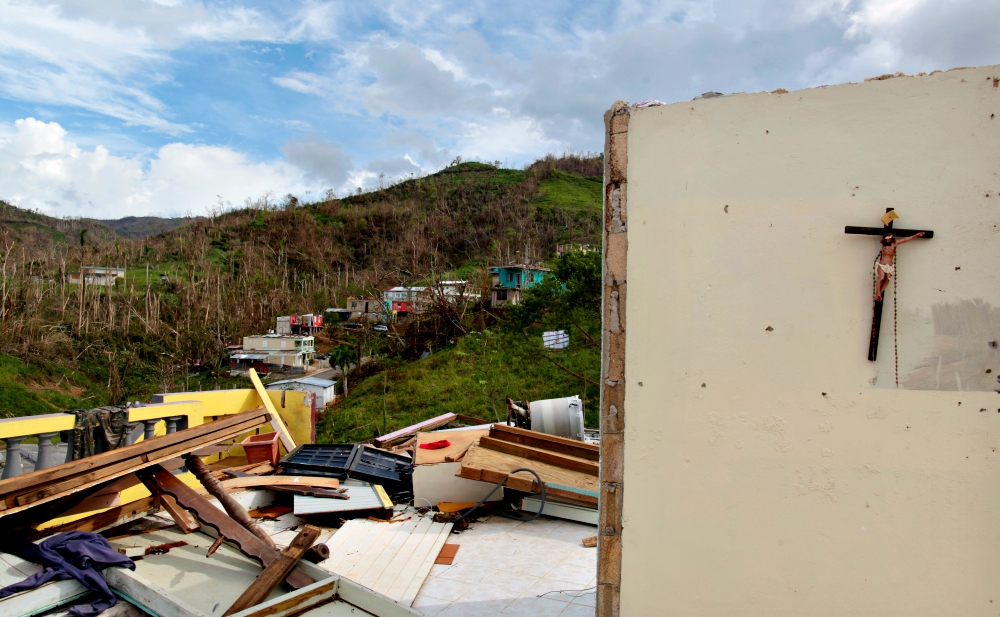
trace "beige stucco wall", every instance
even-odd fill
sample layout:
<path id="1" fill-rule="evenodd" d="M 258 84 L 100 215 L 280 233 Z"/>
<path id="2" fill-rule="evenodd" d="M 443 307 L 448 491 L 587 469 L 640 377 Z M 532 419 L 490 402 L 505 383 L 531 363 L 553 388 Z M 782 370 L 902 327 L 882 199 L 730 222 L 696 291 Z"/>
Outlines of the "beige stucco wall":
<path id="1" fill-rule="evenodd" d="M 620 615 L 966 615 L 1000 615 L 1000 472 L 996 452 L 1000 430 L 1000 353 L 1000 269 L 1000 117 L 999 66 L 786 93 L 739 95 L 632 111 L 628 132 L 628 273 L 623 536 Z M 878 249 L 876 237 L 844 235 L 844 225 L 878 226 L 886 207 L 897 208 L 899 228 L 933 229 L 935 237 L 899 247 L 899 390 L 894 382 L 892 293 L 887 295 L 878 363 L 866 360 L 872 305 L 872 264 Z"/>

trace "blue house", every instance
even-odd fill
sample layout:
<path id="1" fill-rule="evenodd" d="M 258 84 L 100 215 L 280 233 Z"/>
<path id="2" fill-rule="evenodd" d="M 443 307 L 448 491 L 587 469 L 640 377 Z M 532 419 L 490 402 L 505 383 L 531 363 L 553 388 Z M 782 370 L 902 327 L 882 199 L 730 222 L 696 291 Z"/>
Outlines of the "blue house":
<path id="1" fill-rule="evenodd" d="M 520 304 L 523 290 L 543 281 L 551 270 L 543 267 L 520 264 L 508 264 L 489 268 L 493 276 L 492 295 L 492 305 L 497 306 L 509 303 L 514 304 Z"/>

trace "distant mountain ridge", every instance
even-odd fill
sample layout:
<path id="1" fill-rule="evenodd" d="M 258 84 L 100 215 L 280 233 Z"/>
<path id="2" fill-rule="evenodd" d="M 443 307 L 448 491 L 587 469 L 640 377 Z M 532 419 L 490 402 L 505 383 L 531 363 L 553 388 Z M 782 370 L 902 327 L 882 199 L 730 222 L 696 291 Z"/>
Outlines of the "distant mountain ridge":
<path id="1" fill-rule="evenodd" d="M 202 219 L 202 217 L 181 217 L 169 218 L 149 216 L 143 217 L 130 216 L 119 219 L 59 218 L 20 208 L 0 199 L 0 231 L 9 230 L 15 236 L 30 244 L 43 245 L 52 243 L 63 244 L 79 244 L 83 243 L 100 244 L 110 243 L 122 238 L 138 240 L 168 232 Z"/>
<path id="2" fill-rule="evenodd" d="M 120 236 L 132 239 L 141 239 L 176 229 L 185 225 L 201 220 L 204 217 L 181 217 L 169 218 L 150 216 L 139 217 L 130 216 L 119 219 L 88 219 L 108 227 Z"/>

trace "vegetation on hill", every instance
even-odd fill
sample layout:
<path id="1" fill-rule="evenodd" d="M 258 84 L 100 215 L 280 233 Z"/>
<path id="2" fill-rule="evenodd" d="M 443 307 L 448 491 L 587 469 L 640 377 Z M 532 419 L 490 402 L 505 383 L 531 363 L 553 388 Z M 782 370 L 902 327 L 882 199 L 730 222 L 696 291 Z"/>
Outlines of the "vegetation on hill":
<path id="1" fill-rule="evenodd" d="M 365 345 L 383 359 L 361 368 L 358 378 L 382 368 L 407 374 L 429 363 L 413 359 L 426 349 L 434 349 L 433 358 L 457 357 L 468 333 L 500 328 L 506 317 L 488 305 L 488 263 L 551 258 L 560 242 L 599 243 L 600 224 L 599 157 L 550 157 L 520 171 L 479 163 L 459 163 L 430 176 L 402 181 L 375 191 L 308 203 L 267 195 L 217 216 L 202 218 L 143 239 L 123 238 L 105 224 L 57 219 L 0 204 L 0 361 L 30 368 L 0 372 L 0 387 L 36 392 L 35 399 L 73 406 L 145 400 L 158 391 L 231 385 L 224 364 L 227 345 L 241 342 L 243 336 L 273 328 L 276 315 L 319 311 L 343 305 L 349 295 L 379 296 L 385 287 L 461 276 L 476 282 L 480 300 L 461 316 L 442 311 L 401 328 L 398 337 L 366 342 L 365 336 L 333 328 L 321 338 L 327 349 L 339 344 Z M 110 286 L 68 284 L 65 276 L 84 264 L 126 267 L 126 279 Z M 42 403 L 0 406 L 0 412 L 12 416 L 51 410 Z M 368 397 L 364 383 L 344 404 Z M 71 397 L 62 403 L 44 393 L 49 390 Z"/>
<path id="2" fill-rule="evenodd" d="M 199 217 L 186 217 L 166 218 L 149 216 L 145 217 L 128 216 L 120 219 L 106 219 L 93 221 L 108 227 L 120 236 L 132 239 L 141 239 L 160 234 L 178 228 L 196 221 Z"/>
<path id="3" fill-rule="evenodd" d="M 377 369 L 369 367 L 368 376 L 351 390 L 349 396 L 322 417 L 316 432 L 320 441 L 347 442 L 368 439 L 446 413 L 464 414 L 495 422 L 506 419 L 506 398 L 527 401 L 578 395 L 584 400 L 586 426 L 598 427 L 600 352 L 600 253 L 569 253 L 552 261 L 552 277 L 525 292 L 524 303 L 509 310 L 491 326 L 478 329 L 475 315 L 467 315 L 468 335 L 452 337 L 451 342 L 427 358 L 408 361 L 377 356 Z M 547 350 L 542 343 L 542 331 L 563 330 L 570 334 L 570 346 L 562 350 Z"/>

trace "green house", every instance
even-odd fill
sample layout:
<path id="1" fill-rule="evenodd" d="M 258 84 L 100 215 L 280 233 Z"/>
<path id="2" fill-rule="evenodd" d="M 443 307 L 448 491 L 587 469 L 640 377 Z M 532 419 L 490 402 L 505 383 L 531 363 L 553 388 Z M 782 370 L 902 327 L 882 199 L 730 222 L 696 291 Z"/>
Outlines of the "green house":
<path id="1" fill-rule="evenodd" d="M 492 292 L 492 304 L 497 306 L 509 303 L 514 304 L 520 303 L 523 290 L 543 281 L 551 270 L 543 267 L 521 264 L 510 264 L 491 267 L 490 271 L 493 277 Z"/>

